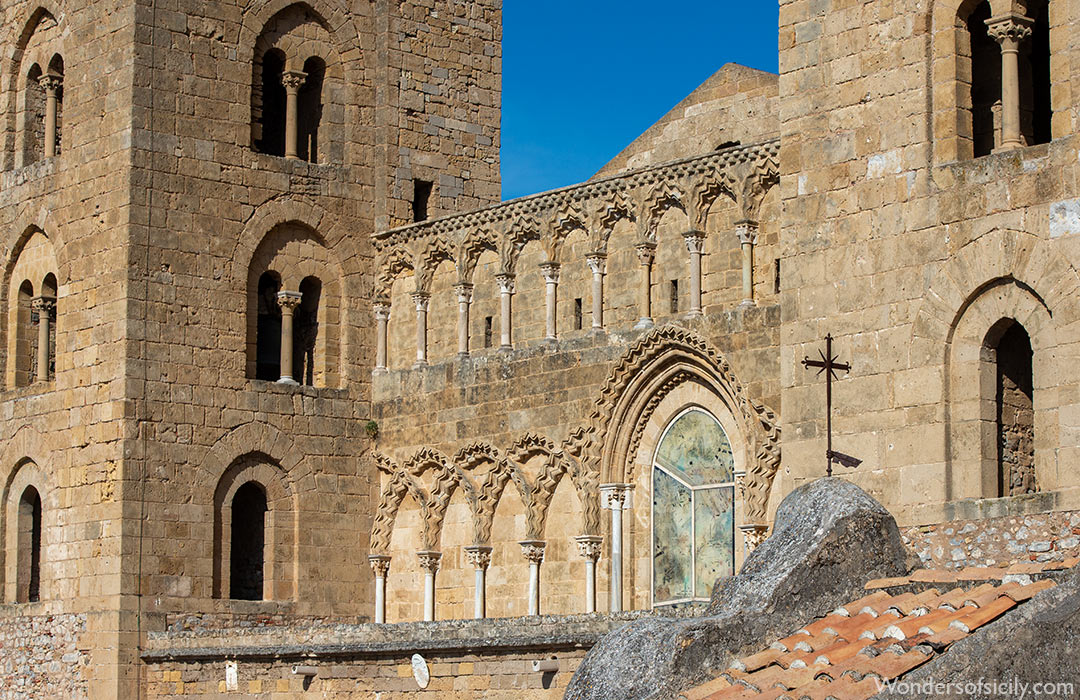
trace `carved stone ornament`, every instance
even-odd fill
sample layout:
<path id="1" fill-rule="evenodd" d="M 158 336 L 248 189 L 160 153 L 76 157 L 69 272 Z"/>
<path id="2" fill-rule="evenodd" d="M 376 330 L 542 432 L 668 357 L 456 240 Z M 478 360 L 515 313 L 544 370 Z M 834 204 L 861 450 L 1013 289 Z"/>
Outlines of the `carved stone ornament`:
<path id="1" fill-rule="evenodd" d="M 477 569 L 486 569 L 490 566 L 492 551 L 492 546 L 475 545 L 465 547 L 466 554 L 468 563 Z"/>
<path id="2" fill-rule="evenodd" d="M 599 536 L 583 535 L 575 538 L 578 548 L 579 554 L 584 558 L 595 562 L 600 558 L 602 551 L 602 544 L 603 538 Z"/>
<path id="3" fill-rule="evenodd" d="M 543 562 L 545 552 L 546 542 L 541 540 L 525 540 L 520 542 L 523 556 L 531 563 L 539 564 Z"/>
<path id="4" fill-rule="evenodd" d="M 387 576 L 391 561 L 391 557 L 388 555 L 369 555 L 368 560 L 372 570 L 376 578 L 384 578 Z"/>
<path id="5" fill-rule="evenodd" d="M 417 552 L 417 554 L 421 568 L 426 572 L 434 574 L 439 570 L 442 552 L 426 550 Z"/>

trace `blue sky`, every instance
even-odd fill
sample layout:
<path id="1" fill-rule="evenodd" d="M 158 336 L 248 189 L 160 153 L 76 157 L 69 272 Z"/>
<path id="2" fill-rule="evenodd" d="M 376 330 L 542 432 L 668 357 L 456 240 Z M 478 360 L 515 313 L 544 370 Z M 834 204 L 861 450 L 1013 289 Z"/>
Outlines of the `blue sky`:
<path id="1" fill-rule="evenodd" d="M 501 162 L 504 200 L 586 180 L 727 61 L 776 72 L 778 3 L 765 0 L 738 3 L 721 0 L 669 0 L 665 3 L 641 0 L 548 0 L 544 2 L 509 0 L 503 3 L 503 97 Z"/>

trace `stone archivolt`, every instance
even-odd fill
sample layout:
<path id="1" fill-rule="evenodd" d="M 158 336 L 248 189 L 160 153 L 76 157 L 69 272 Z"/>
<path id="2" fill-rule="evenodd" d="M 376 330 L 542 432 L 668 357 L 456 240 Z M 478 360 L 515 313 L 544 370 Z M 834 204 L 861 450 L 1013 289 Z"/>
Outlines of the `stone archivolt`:
<path id="1" fill-rule="evenodd" d="M 606 252 L 609 235 L 617 222 L 626 219 L 638 225 L 638 243 L 652 242 L 660 219 L 671 207 L 684 211 L 693 227 L 703 229 L 708 209 L 718 197 L 726 196 L 737 204 L 744 219 L 755 219 L 767 190 L 778 181 L 778 140 L 732 148 L 647 169 L 638 170 L 457 215 L 449 216 L 376 234 L 372 238 L 378 254 L 375 299 L 387 300 L 394 280 L 410 269 L 416 272 L 418 290 L 424 291 L 438 265 L 446 259 L 456 262 L 460 284 L 471 283 L 478 257 L 487 250 L 499 252 L 501 274 L 514 274 L 519 252 L 530 241 L 541 241 L 550 262 L 560 262 L 560 244 L 571 232 L 581 229 L 589 235 L 591 251 Z"/>
<path id="2" fill-rule="evenodd" d="M 424 525 L 423 548 L 437 551 L 443 522 L 455 489 L 462 489 L 472 512 L 475 545 L 490 545 L 494 512 L 508 483 L 512 481 L 525 508 L 528 540 L 543 540 L 547 513 L 560 480 L 568 475 L 577 491 L 583 510 L 582 534 L 592 536 L 600 534 L 600 483 L 632 483 L 632 461 L 646 424 L 664 396 L 685 382 L 697 382 L 716 394 L 733 415 L 750 444 L 745 497 L 747 522 L 766 523 L 765 510 L 773 478 L 780 463 L 779 418 L 768 408 L 751 400 L 724 357 L 701 337 L 684 328 L 668 325 L 653 330 L 634 344 L 612 370 L 586 426 L 578 427 L 559 445 L 536 433 L 524 433 L 505 453 L 487 442 L 474 442 L 460 449 L 452 459 L 426 446 L 400 465 L 381 453 L 373 455 L 378 469 L 386 475 L 371 537 L 371 552 L 387 554 L 398 509 L 407 494 L 417 502 Z M 526 476 L 525 465 L 538 457 L 542 463 L 534 480 Z M 430 489 L 422 486 L 421 477 L 430 472 Z M 484 465 L 489 467 L 482 477 L 475 476 Z"/>

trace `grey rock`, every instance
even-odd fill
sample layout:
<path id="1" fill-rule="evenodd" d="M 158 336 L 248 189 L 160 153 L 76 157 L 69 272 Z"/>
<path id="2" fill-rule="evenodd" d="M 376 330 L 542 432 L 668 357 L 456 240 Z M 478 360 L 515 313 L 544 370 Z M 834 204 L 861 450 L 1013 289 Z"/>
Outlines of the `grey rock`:
<path id="1" fill-rule="evenodd" d="M 1042 592 L 969 637 L 955 643 L 944 653 L 903 677 L 903 685 L 875 697 L 891 699 L 1020 697 L 1020 692 L 993 695 L 984 690 L 973 694 L 956 692 L 946 693 L 922 692 L 919 686 L 932 680 L 936 683 L 952 683 L 955 691 L 970 683 L 1007 683 L 1014 680 L 1027 685 L 1026 697 L 1033 697 L 1033 683 L 1072 683 L 1074 687 L 1080 678 L 1080 658 L 1075 652 L 1080 646 L 1080 571 L 1075 571 L 1058 586 Z"/>
<path id="2" fill-rule="evenodd" d="M 592 648 L 572 678 L 565 695 L 566 700 L 642 700 L 674 697 L 679 690 L 705 680 L 729 665 L 739 654 L 755 652 L 819 615 L 862 595 L 865 582 L 871 578 L 904 575 L 916 560 L 904 548 L 894 519 L 882 506 L 855 485 L 833 477 L 809 483 L 788 495 L 778 509 L 773 534 L 748 557 L 739 575 L 718 582 L 704 617 L 681 619 L 639 619 L 617 629 Z"/>
<path id="3" fill-rule="evenodd" d="M 1035 542 L 1028 546 L 1028 550 L 1031 552 L 1049 552 L 1052 548 L 1052 543 L 1048 541 L 1038 541 L 1040 542 Z"/>
<path id="4" fill-rule="evenodd" d="M 1058 547 L 1064 549 L 1077 547 L 1080 543 L 1080 538 L 1075 536 L 1071 536 L 1058 541 Z"/>

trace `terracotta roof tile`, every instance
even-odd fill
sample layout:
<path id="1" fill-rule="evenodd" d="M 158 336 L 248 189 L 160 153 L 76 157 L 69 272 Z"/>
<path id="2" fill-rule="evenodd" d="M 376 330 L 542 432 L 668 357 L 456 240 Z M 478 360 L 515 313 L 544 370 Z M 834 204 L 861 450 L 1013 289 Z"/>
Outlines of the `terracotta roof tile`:
<path id="1" fill-rule="evenodd" d="M 949 646 L 1055 583 L 1049 580 L 1025 584 L 1014 581 L 999 583 L 1005 569 L 970 569 L 959 572 L 958 581 L 988 581 L 977 586 L 957 587 L 943 594 L 932 588 L 892 595 L 881 588 L 812 622 L 764 650 L 737 661 L 720 677 L 685 694 L 686 700 L 735 700 L 739 698 L 811 700 L 863 700 L 878 694 L 878 681 L 898 678 L 938 654 L 947 653 Z M 920 574 L 918 583 L 951 582 L 949 575 Z"/>
<path id="2" fill-rule="evenodd" d="M 1045 565 L 1043 563 L 1035 562 L 1019 562 L 1011 565 L 1006 569 L 1006 574 L 1035 574 L 1040 573 L 1045 569 Z"/>
<path id="3" fill-rule="evenodd" d="M 864 587 L 868 590 L 879 589 L 905 585 L 911 581 L 906 577 L 893 577 L 891 578 L 882 578 L 869 581 Z"/>
<path id="4" fill-rule="evenodd" d="M 929 569 L 921 569 L 913 572 L 909 577 L 911 581 L 916 582 L 947 583 L 954 583 L 958 580 L 956 572 L 952 571 Z"/>
<path id="5" fill-rule="evenodd" d="M 1013 589 L 1007 592 L 1007 595 L 1016 602 L 1022 602 L 1030 598 L 1040 592 L 1054 587 L 1056 584 L 1047 578 L 1033 583 Z"/>
<path id="6" fill-rule="evenodd" d="M 951 626 L 964 631 L 971 632 L 979 627 L 992 621 L 1016 605 L 1017 603 L 1007 596 L 1002 596 L 994 601 L 968 613 L 951 624 Z"/>

